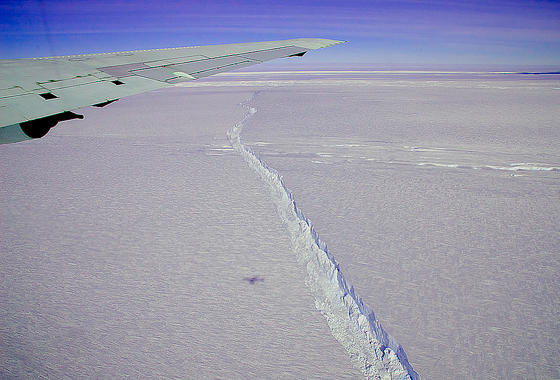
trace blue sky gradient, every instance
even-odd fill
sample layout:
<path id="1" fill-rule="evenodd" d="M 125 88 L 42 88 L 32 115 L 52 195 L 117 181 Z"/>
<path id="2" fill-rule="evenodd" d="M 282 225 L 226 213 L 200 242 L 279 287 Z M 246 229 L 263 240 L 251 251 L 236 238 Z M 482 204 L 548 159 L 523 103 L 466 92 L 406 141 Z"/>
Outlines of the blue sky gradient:
<path id="1" fill-rule="evenodd" d="M 283 39 L 302 37 L 317 37 L 348 40 L 348 44 L 318 52 L 306 58 L 308 63 L 372 63 L 553 65 L 560 64 L 560 2 L 552 1 L 415 1 L 411 0 L 395 1 L 248 1 L 223 0 L 206 3 L 194 1 L 167 1 L 160 4 L 150 1 L 75 1 L 51 0 L 9 1 L 0 2 L 1 21 L 0 36 L 1 58 L 16 58 L 211 44 Z"/>

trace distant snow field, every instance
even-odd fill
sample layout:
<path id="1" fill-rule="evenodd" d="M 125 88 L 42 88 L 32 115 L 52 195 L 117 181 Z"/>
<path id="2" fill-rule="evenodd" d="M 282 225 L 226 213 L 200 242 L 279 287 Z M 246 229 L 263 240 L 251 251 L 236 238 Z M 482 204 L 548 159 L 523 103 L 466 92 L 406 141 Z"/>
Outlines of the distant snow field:
<path id="1" fill-rule="evenodd" d="M 560 80 L 501 73 L 362 72 L 234 73 L 125 99 L 103 109 L 84 109 L 85 120 L 62 123 L 42 140 L 2 146 L 0 181 L 0 378 L 76 377 L 261 378 L 402 378 L 420 376 L 427 379 L 560 378 L 560 149 Z"/>

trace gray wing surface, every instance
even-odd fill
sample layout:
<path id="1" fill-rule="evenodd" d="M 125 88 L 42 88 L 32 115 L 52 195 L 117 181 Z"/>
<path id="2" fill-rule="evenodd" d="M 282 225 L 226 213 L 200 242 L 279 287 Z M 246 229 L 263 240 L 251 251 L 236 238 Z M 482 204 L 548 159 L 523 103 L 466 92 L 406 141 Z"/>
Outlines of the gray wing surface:
<path id="1" fill-rule="evenodd" d="M 274 59 L 293 56 L 300 56 L 311 50 L 335 45 L 344 41 L 309 38 L 289 40 L 148 50 L 82 55 L 0 60 L 0 143 L 12 141 L 1 141 L 10 126 L 20 125 L 29 129 L 39 124 L 54 125 L 59 121 L 80 117 L 70 112 L 79 108 L 93 105 L 102 106 L 120 98 L 148 91 L 172 86 L 177 83 L 196 79 L 257 64 Z"/>

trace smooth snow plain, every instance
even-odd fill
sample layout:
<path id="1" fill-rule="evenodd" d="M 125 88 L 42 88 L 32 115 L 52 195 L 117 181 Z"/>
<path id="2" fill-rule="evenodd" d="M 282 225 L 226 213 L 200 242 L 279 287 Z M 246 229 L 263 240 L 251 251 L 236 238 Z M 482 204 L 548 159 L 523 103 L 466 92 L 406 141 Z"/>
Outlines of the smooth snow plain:
<path id="1" fill-rule="evenodd" d="M 559 378 L 559 234 L 559 81 L 498 74 L 353 73 L 235 73 L 169 90 L 128 98 L 102 110 L 85 110 L 86 120 L 59 125 L 43 140 L 1 147 L 1 226 L 1 375 L 6 377 L 117 376 L 227 378 L 360 378 L 365 371 L 354 367 L 332 323 L 321 315 L 316 292 L 309 280 L 309 262 L 303 266 L 270 189 L 232 146 L 231 131 L 242 120 L 239 141 L 279 176 L 340 268 L 343 274 L 388 333 L 402 345 L 412 367 L 424 378 Z M 242 279 L 257 275 L 265 280 L 252 285 Z"/>

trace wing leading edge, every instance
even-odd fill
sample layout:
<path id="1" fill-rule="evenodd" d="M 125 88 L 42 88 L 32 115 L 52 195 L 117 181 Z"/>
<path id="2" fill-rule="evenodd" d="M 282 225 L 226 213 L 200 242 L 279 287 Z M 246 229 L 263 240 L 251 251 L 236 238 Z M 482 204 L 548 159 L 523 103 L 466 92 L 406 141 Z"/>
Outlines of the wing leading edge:
<path id="1" fill-rule="evenodd" d="M 53 57 L 0 60 L 0 143 L 10 143 L 44 136 L 57 122 L 82 117 L 71 111 L 88 106 L 103 106 L 120 98 L 156 89 L 168 87 L 181 82 L 193 80 L 279 58 L 304 55 L 307 51 L 336 45 L 345 41 L 310 38 L 237 44 L 188 47 Z"/>

